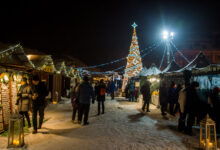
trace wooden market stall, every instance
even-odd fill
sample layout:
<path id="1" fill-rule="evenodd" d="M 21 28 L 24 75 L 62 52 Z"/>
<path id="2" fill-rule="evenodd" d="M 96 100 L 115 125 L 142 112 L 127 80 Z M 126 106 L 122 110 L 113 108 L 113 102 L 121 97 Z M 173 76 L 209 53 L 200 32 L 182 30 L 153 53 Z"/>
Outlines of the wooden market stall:
<path id="1" fill-rule="evenodd" d="M 17 93 L 20 86 L 20 83 L 23 75 L 24 76 L 29 77 L 29 76 L 32 71 L 34 67 L 34 66 L 28 59 L 25 54 L 21 45 L 19 44 L 18 44 L 14 46 L 7 49 L 1 50 L 0 48 L 0 74 L 1 72 L 0 79 L 0 132 L 6 130 L 8 126 L 9 120 L 10 115 L 14 113 L 15 113 L 16 108 L 15 104 L 17 100 Z"/>
<path id="2" fill-rule="evenodd" d="M 152 64 L 150 68 L 146 69 L 148 68 L 142 68 L 144 69 L 140 72 L 139 77 L 140 75 L 140 89 L 144 84 L 147 79 L 151 84 L 150 89 L 150 91 L 152 96 L 151 97 L 151 103 L 157 106 L 158 104 L 159 106 L 159 92 L 158 92 L 160 80 L 159 74 L 161 73 L 160 69 L 157 68 L 155 64 Z"/>
<path id="3" fill-rule="evenodd" d="M 61 86 L 61 95 L 58 96 L 60 97 L 68 97 L 68 94 L 70 90 L 70 86 L 71 78 L 68 73 L 66 63 L 65 65 L 65 61 L 61 61 L 57 60 L 56 62 L 55 60 L 56 73 L 60 74 L 61 76 L 61 85 L 59 84 L 57 84 Z"/>

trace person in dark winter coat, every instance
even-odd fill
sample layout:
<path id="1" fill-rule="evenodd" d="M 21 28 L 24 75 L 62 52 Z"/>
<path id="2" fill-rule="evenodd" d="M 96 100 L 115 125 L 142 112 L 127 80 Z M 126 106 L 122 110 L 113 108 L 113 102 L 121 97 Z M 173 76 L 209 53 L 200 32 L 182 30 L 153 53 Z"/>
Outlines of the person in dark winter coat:
<path id="1" fill-rule="evenodd" d="M 112 101 L 114 98 L 114 93 L 116 88 L 115 83 L 116 82 L 112 81 L 110 83 L 110 90 L 109 88 L 110 92 Z"/>
<path id="2" fill-rule="evenodd" d="M 101 80 L 100 81 L 100 82 L 97 88 L 97 94 L 98 108 L 98 114 L 96 115 L 100 115 L 100 106 L 102 103 L 102 114 L 104 114 L 105 110 L 104 104 L 105 100 L 106 86 L 103 79 Z"/>
<path id="3" fill-rule="evenodd" d="M 32 97 L 33 101 L 32 105 L 33 109 L 32 116 L 33 114 L 33 125 L 34 127 L 33 134 L 37 133 L 37 129 L 41 129 L 43 123 L 44 115 L 44 110 L 46 105 L 46 101 L 45 98 L 48 94 L 49 93 L 46 86 L 43 82 L 41 82 L 38 76 L 34 76 L 32 82 L 33 83 L 32 90 Z M 39 117 L 40 115 L 39 121 L 39 125 L 37 128 L 37 114 L 39 111 Z"/>
<path id="4" fill-rule="evenodd" d="M 75 88 L 74 86 L 73 93 L 71 95 L 71 101 L 73 109 L 72 120 L 73 121 L 75 121 L 76 113 L 78 112 L 79 108 L 79 100 L 77 99 L 77 95 L 79 87 L 79 83 L 76 83 Z"/>
<path id="5" fill-rule="evenodd" d="M 151 96 L 150 89 L 150 85 L 149 81 L 145 81 L 147 82 L 141 87 L 141 92 L 143 96 L 144 103 L 142 109 L 144 112 L 147 104 L 147 112 L 150 112 L 149 108 Z"/>
<path id="6" fill-rule="evenodd" d="M 31 88 L 27 83 L 27 78 L 24 77 L 22 80 L 20 89 L 19 90 L 18 95 L 18 99 L 17 103 L 19 112 L 23 117 L 23 125 L 25 126 L 24 116 L 26 117 L 28 124 L 29 129 L 31 126 L 30 118 L 28 112 L 30 110 L 31 98 L 32 97 Z"/>
<path id="7" fill-rule="evenodd" d="M 165 82 L 162 82 L 159 90 L 159 99 L 161 107 L 161 112 L 164 117 L 166 114 L 168 101 L 167 99 L 169 98 L 167 97 L 168 95 L 167 88 Z"/>
<path id="8" fill-rule="evenodd" d="M 133 101 L 132 102 L 134 101 L 134 97 L 135 85 L 133 80 L 131 80 L 129 86 L 129 101 Z"/>
<path id="9" fill-rule="evenodd" d="M 78 123 L 81 124 L 82 118 L 84 115 L 84 123 L 82 124 L 87 125 L 89 124 L 88 119 L 89 112 L 90 106 L 90 100 L 92 97 L 92 103 L 94 104 L 95 97 L 94 93 L 93 88 L 89 83 L 88 81 L 89 81 L 88 77 L 86 75 L 83 79 L 83 83 L 81 85 L 80 83 L 79 90 L 77 96 L 77 97 L 79 101 L 79 110 Z"/>
<path id="10" fill-rule="evenodd" d="M 192 127 L 195 120 L 195 118 L 198 114 L 198 107 L 200 102 L 199 97 L 197 93 L 197 91 L 199 88 L 199 83 L 197 82 L 192 82 L 190 86 L 186 90 L 186 105 L 185 110 L 188 115 L 187 122 L 187 126 L 185 132 L 190 135 L 192 135 Z"/>
<path id="11" fill-rule="evenodd" d="M 176 99 L 175 101 L 176 91 L 176 84 L 172 81 L 171 85 L 168 91 L 168 101 L 170 105 L 170 114 L 174 116 L 175 115 L 174 112 L 174 106 Z"/>

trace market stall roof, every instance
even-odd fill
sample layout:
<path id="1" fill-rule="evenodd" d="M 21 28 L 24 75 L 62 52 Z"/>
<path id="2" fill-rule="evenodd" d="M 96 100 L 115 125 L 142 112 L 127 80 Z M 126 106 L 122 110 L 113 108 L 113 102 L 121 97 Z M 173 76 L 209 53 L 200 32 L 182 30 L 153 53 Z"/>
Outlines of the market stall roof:
<path id="1" fill-rule="evenodd" d="M 181 69 L 181 68 L 174 60 L 162 71 L 163 73 L 176 71 Z"/>
<path id="2" fill-rule="evenodd" d="M 69 66 L 67 66 L 66 69 L 68 76 L 73 77 L 74 77 L 75 73 L 74 75 L 73 67 Z"/>
<path id="3" fill-rule="evenodd" d="M 192 73 L 195 74 L 202 74 L 200 75 L 204 74 L 202 75 L 209 74 L 220 74 L 220 64 L 211 64 L 203 68 L 197 69 L 192 69 Z"/>
<path id="4" fill-rule="evenodd" d="M 0 49 L 0 64 L 2 67 L 9 68 L 15 68 L 22 69 L 26 70 L 35 68 L 34 67 L 34 64 L 30 61 L 29 60 L 24 52 L 23 47 L 19 44 L 15 45 L 11 47 L 9 47 L 6 49 Z"/>
<path id="5" fill-rule="evenodd" d="M 32 54 L 28 54 L 27 56 L 30 61 L 34 64 L 36 69 L 38 70 L 42 70 L 44 66 L 52 66 L 54 69 L 55 71 L 55 68 L 53 60 L 51 56 L 52 55 L 46 55 Z"/>
<path id="6" fill-rule="evenodd" d="M 68 76 L 67 69 L 64 61 L 54 61 L 56 70 L 56 72 L 64 75 Z"/>
<path id="7" fill-rule="evenodd" d="M 143 68 L 139 75 L 140 76 L 146 76 L 157 75 L 161 73 L 161 70 L 158 69 L 155 64 L 152 64 L 150 68 L 148 70 L 145 66 L 144 69 Z"/>
<path id="8" fill-rule="evenodd" d="M 210 65 L 210 62 L 205 55 L 201 52 L 195 57 L 195 59 L 193 60 L 187 65 L 183 68 L 179 70 L 176 71 L 179 72 L 184 72 L 182 71 L 187 70 L 198 69 L 206 67 Z"/>
<path id="9" fill-rule="evenodd" d="M 145 66 L 139 74 L 139 76 L 145 76 L 145 73 L 146 75 L 148 70 Z"/>

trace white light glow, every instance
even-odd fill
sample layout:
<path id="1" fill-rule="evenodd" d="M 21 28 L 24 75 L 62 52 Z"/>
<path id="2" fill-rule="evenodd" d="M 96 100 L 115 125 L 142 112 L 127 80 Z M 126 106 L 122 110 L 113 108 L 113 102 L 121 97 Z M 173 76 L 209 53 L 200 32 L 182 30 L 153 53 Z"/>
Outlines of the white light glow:
<path id="1" fill-rule="evenodd" d="M 167 35 L 163 35 L 163 39 L 167 39 L 169 37 Z"/>
<path id="2" fill-rule="evenodd" d="M 163 31 L 163 35 L 166 35 L 167 37 L 168 33 L 167 31 Z"/>
<path id="3" fill-rule="evenodd" d="M 9 80 L 9 79 L 8 75 L 4 75 L 4 79 L 7 83 Z"/>
<path id="4" fill-rule="evenodd" d="M 171 36 L 173 37 L 174 36 L 174 32 L 171 32 L 170 35 Z"/>
<path id="5" fill-rule="evenodd" d="M 164 30 L 162 36 L 164 40 L 171 39 L 173 39 L 174 35 L 174 32 L 170 32 L 166 30 Z"/>

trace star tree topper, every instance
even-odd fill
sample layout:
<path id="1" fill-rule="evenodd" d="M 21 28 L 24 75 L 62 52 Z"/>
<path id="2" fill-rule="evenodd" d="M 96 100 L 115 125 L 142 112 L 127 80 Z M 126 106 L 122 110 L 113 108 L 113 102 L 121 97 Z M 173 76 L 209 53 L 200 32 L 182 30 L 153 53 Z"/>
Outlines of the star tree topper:
<path id="1" fill-rule="evenodd" d="M 134 22 L 132 26 L 134 28 L 136 28 L 138 25 Z"/>

